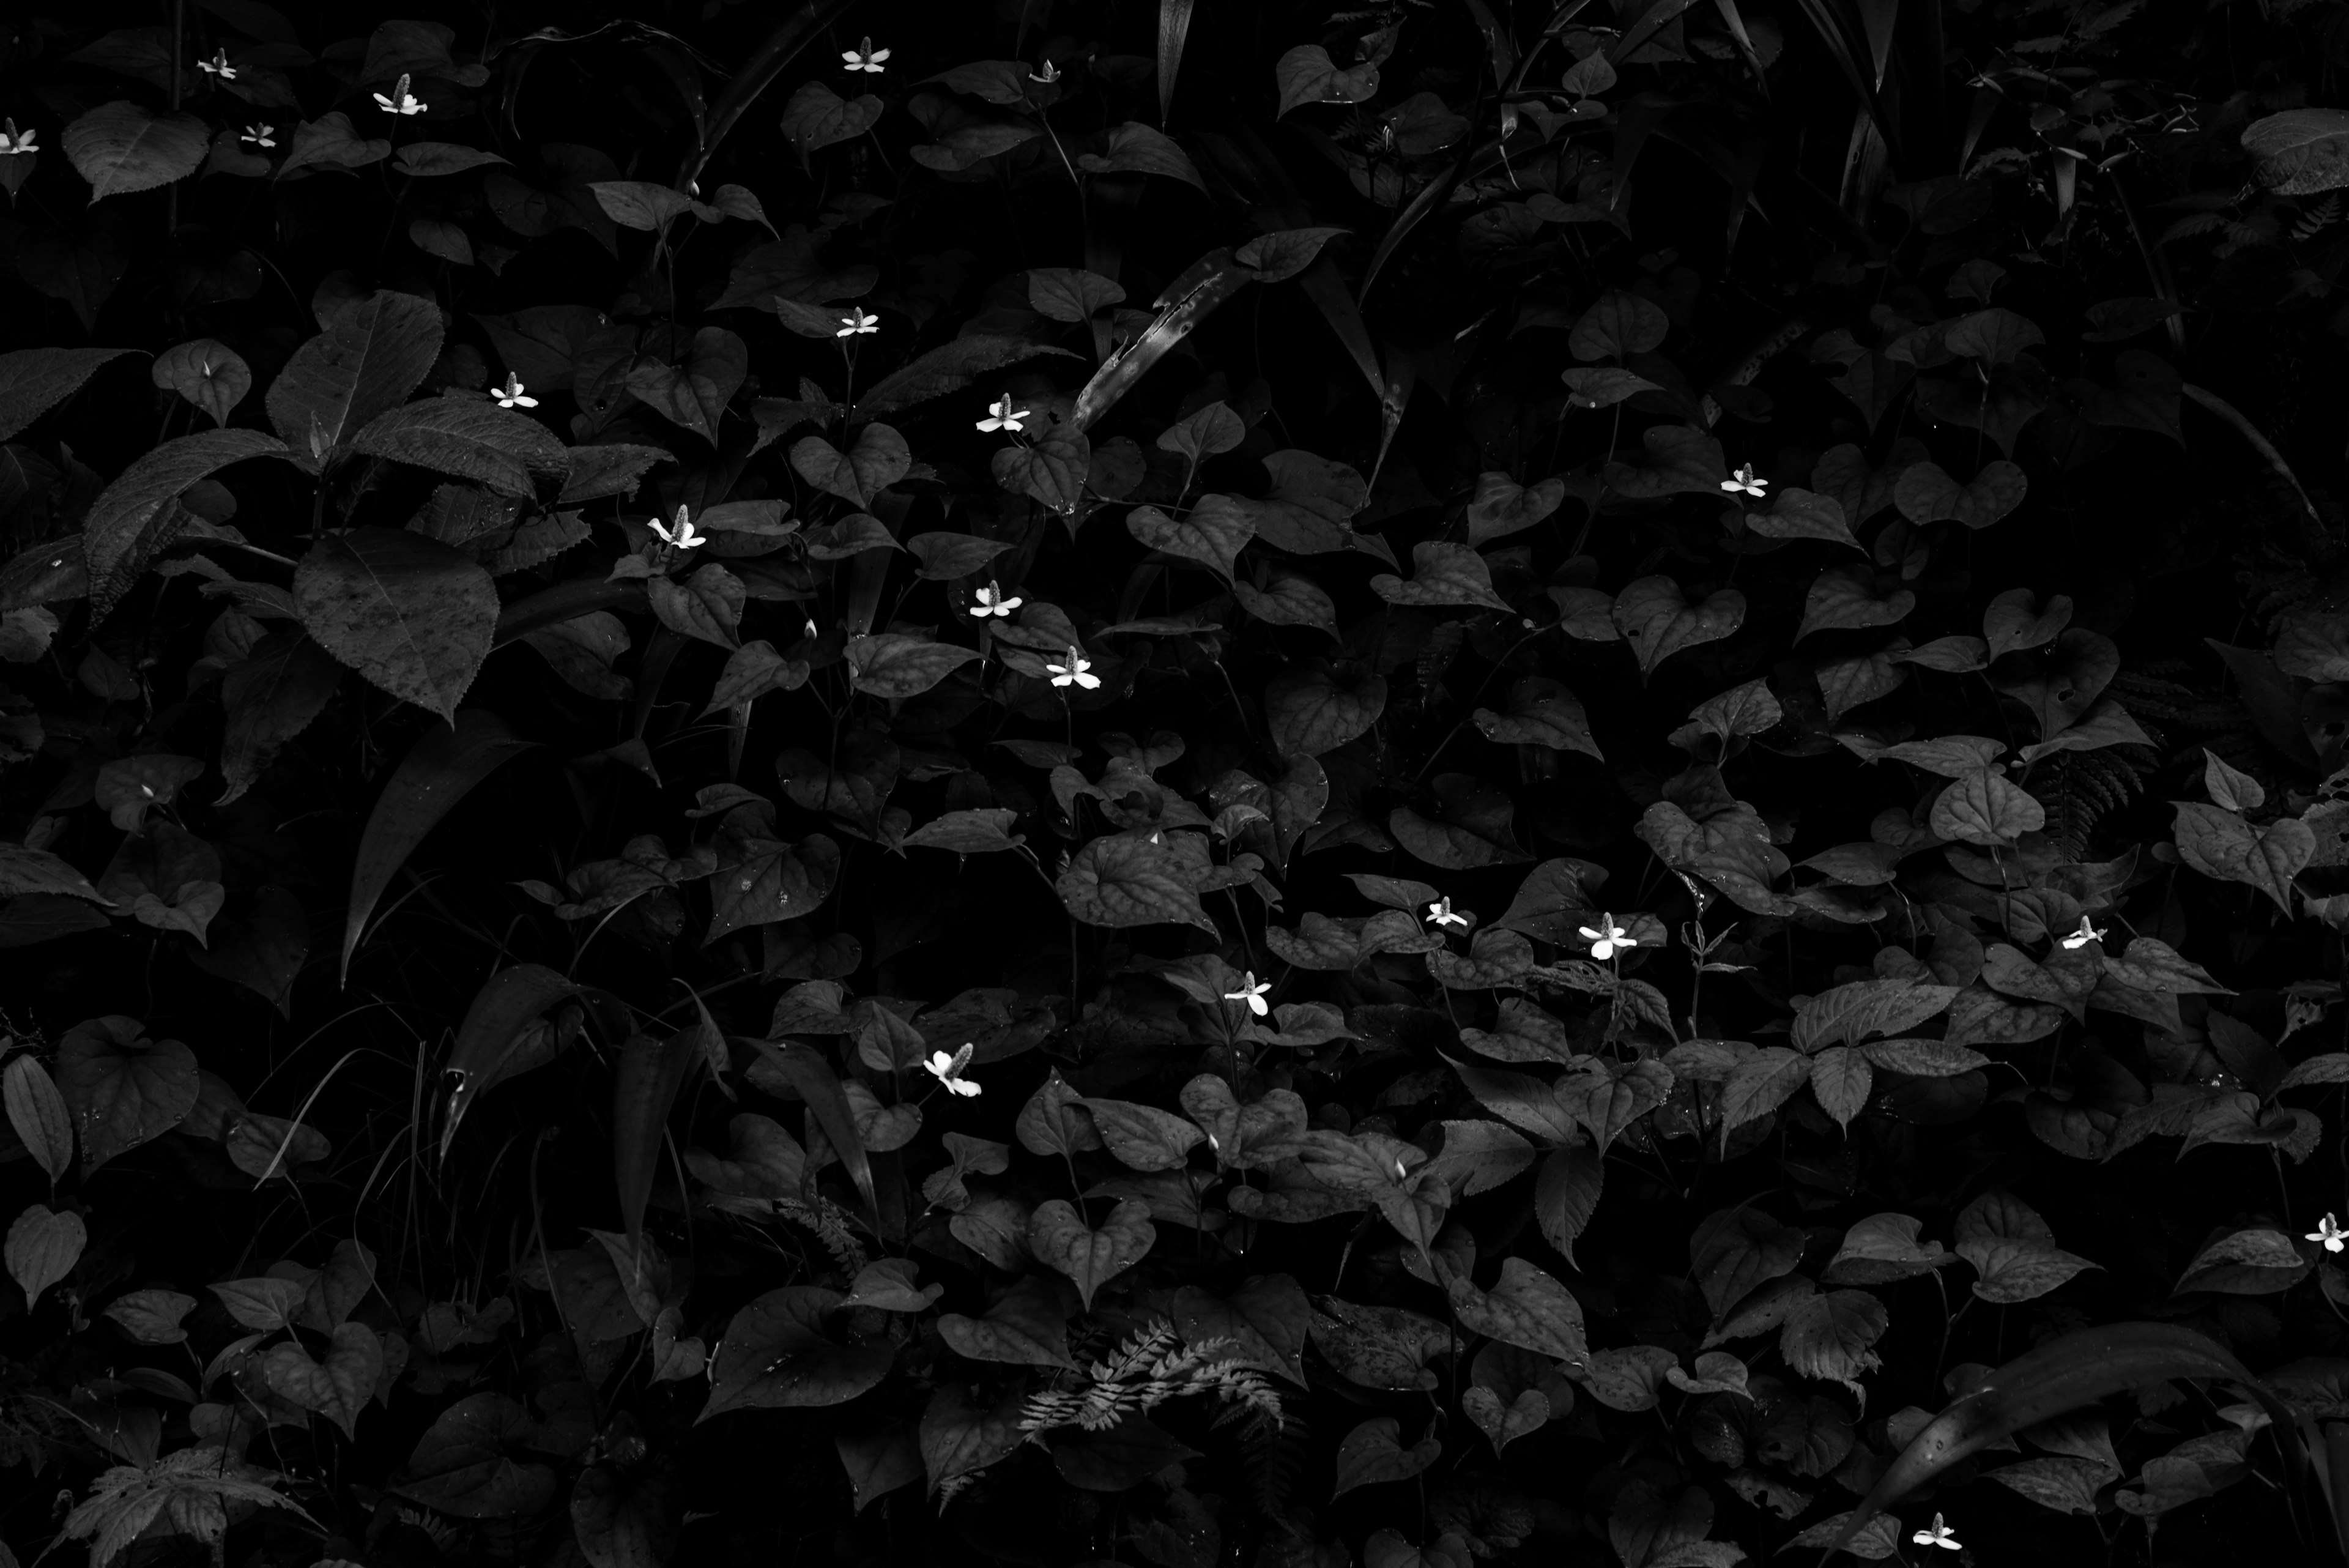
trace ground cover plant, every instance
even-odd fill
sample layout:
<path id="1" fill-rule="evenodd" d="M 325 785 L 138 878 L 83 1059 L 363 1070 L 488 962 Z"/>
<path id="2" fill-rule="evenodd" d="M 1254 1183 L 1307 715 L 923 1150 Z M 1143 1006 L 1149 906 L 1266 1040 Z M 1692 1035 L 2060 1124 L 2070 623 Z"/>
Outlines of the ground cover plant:
<path id="1" fill-rule="evenodd" d="M 1414 0 L 1340 8 L 1164 1 L 347 8 L 163 0 L 0 16 L 0 1563 L 929 1563 L 1702 1568 L 1770 1558 L 2136 1563 L 2333 1561 L 2348 1472 L 2349 525 L 2341 493 L 2349 7 L 2048 0 Z"/>

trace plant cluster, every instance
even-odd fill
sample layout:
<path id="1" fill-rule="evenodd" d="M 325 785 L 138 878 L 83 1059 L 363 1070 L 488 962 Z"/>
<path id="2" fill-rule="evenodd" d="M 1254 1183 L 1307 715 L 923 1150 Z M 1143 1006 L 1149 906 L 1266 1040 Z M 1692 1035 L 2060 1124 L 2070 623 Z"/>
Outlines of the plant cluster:
<path id="1" fill-rule="evenodd" d="M 2349 113 L 2321 106 L 2349 57 L 2343 0 L 2211 9 L 2082 0 L 1382 0 L 1357 9 L 1145 0 L 446 6 L 423 19 L 181 0 L 0 19 L 0 1562 L 392 1565 L 942 1563 L 1720 1568 L 1783 1552 L 1946 1562 L 2331 1561 L 2349 1537 L 2348 1008 L 2349 519 L 2338 492 Z"/>

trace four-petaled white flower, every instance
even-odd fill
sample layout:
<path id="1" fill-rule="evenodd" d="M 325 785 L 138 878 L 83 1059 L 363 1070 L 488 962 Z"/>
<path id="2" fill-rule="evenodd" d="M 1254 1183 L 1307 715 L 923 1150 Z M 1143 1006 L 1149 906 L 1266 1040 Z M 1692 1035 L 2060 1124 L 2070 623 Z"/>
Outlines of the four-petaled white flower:
<path id="1" fill-rule="evenodd" d="M 974 1054 L 974 1044 L 967 1042 L 951 1057 L 944 1051 L 934 1052 L 925 1064 L 926 1070 L 937 1078 L 951 1094 L 975 1097 L 983 1091 L 980 1085 L 961 1076 Z"/>
<path id="2" fill-rule="evenodd" d="M 1962 1549 L 1951 1529 L 1945 1525 L 1943 1515 L 1936 1512 L 1930 1529 L 1916 1531 L 1912 1538 L 1916 1544 L 1940 1547 L 1954 1551 Z"/>
<path id="3" fill-rule="evenodd" d="M 1762 498 L 1770 481 L 1758 478 L 1753 466 L 1749 463 L 1735 470 L 1731 479 L 1721 482 L 1720 487 L 1723 492 L 1741 493 L 1754 498 Z"/>
<path id="4" fill-rule="evenodd" d="M 1042 84 L 1049 85 L 1057 81 L 1061 74 L 1059 69 L 1053 62 L 1048 59 L 1040 62 L 1038 70 L 1030 72 L 1029 79 Z"/>
<path id="5" fill-rule="evenodd" d="M 2317 1230 L 2305 1234 L 2304 1239 L 2323 1245 L 2328 1252 L 2339 1254 L 2349 1242 L 2349 1229 L 2344 1229 L 2339 1225 L 2333 1213 L 2328 1211 L 2319 1222 Z"/>
<path id="6" fill-rule="evenodd" d="M 892 51 L 886 47 L 875 50 L 868 35 L 862 38 L 859 49 L 843 51 L 844 68 L 853 73 L 882 74 L 885 69 L 884 62 L 890 58 Z"/>
<path id="7" fill-rule="evenodd" d="M 1022 430 L 1022 422 L 1032 411 L 1025 409 L 1013 410 L 1011 398 L 1007 394 L 988 406 L 988 418 L 977 422 L 977 428 L 980 432 L 990 433 L 1000 429 L 1017 433 Z"/>
<path id="8" fill-rule="evenodd" d="M 995 580 L 991 579 L 987 586 L 975 590 L 972 615 L 980 618 L 994 617 L 1007 618 L 1025 601 L 1018 596 L 1007 596 Z"/>
<path id="9" fill-rule="evenodd" d="M 1468 918 L 1453 910 L 1451 899 L 1446 896 L 1428 905 L 1427 921 L 1438 928 L 1455 925 L 1464 929 L 1471 923 Z"/>
<path id="10" fill-rule="evenodd" d="M 835 337 L 843 338 L 861 334 L 877 333 L 877 315 L 864 312 L 853 306 L 851 312 L 837 318 L 843 324 L 835 332 Z"/>
<path id="11" fill-rule="evenodd" d="M 428 105 L 414 97 L 410 90 L 411 77 L 404 72 L 398 79 L 392 94 L 388 96 L 379 92 L 371 95 L 378 106 L 386 112 L 404 116 L 413 116 L 425 112 Z"/>
<path id="12" fill-rule="evenodd" d="M 1087 690 L 1098 689 L 1102 684 L 1100 678 L 1090 673 L 1091 664 L 1079 649 L 1072 647 L 1068 650 L 1065 663 L 1046 662 L 1045 668 L 1050 674 L 1050 685 L 1063 688 L 1073 686 Z"/>
<path id="13" fill-rule="evenodd" d="M 1226 1001 L 1243 1002 L 1255 1015 L 1261 1017 L 1268 1014 L 1269 1007 L 1264 999 L 1266 993 L 1271 989 L 1270 982 L 1257 982 L 1251 971 L 1244 971 L 1242 989 L 1223 995 Z"/>
<path id="14" fill-rule="evenodd" d="M 1618 950 L 1638 946 L 1638 940 L 1628 935 L 1623 928 L 1616 924 L 1613 916 L 1610 912 L 1602 914 L 1600 929 L 1579 927 L 1579 935 L 1591 941 L 1591 956 L 1601 961 L 1610 960 Z"/>
<path id="15" fill-rule="evenodd" d="M 696 548 L 706 541 L 707 535 L 696 535 L 690 520 L 688 507 L 682 504 L 678 507 L 673 531 L 656 518 L 650 521 L 650 527 L 664 542 L 679 550 Z"/>
<path id="16" fill-rule="evenodd" d="M 239 139 L 247 143 L 267 149 L 275 147 L 276 143 L 274 138 L 274 126 L 264 123 L 248 126 Z"/>
<path id="17" fill-rule="evenodd" d="M 492 389 L 491 395 L 502 409 L 538 407 L 538 400 L 525 395 L 525 387 L 515 373 L 511 372 L 503 388 Z"/>
<path id="18" fill-rule="evenodd" d="M 2106 929 L 2094 928 L 2088 917 L 2084 914 L 2077 930 L 2061 939 L 2061 946 L 2067 950 L 2076 950 L 2091 941 L 2101 941 L 2106 934 Z"/>
<path id="19" fill-rule="evenodd" d="M 197 61 L 199 69 L 223 81 L 234 80 L 238 74 L 237 69 L 229 63 L 223 47 L 217 51 L 212 59 Z"/>
<path id="20" fill-rule="evenodd" d="M 36 132 L 30 130 L 19 132 L 13 119 L 5 120 L 5 131 L 0 131 L 0 156 L 12 156 L 35 153 L 39 150 L 36 141 Z"/>

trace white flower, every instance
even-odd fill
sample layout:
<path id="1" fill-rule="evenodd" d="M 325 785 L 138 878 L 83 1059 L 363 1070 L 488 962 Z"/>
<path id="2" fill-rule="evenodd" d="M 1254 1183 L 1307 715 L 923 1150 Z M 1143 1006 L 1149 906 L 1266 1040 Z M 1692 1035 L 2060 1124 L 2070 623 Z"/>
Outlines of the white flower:
<path id="1" fill-rule="evenodd" d="M 1098 689 L 1102 683 L 1099 677 L 1090 674 L 1091 663 L 1078 649 L 1072 647 L 1068 651 L 1065 663 L 1047 662 L 1045 667 L 1051 676 L 1050 684 L 1055 687 L 1066 688 L 1072 685 L 1086 690 Z"/>
<path id="2" fill-rule="evenodd" d="M 934 1052 L 925 1064 L 926 1070 L 937 1078 L 951 1094 L 975 1097 L 982 1092 L 982 1086 L 961 1076 L 969 1064 L 975 1049 L 973 1043 L 966 1043 L 951 1056 L 943 1051 Z"/>
<path id="3" fill-rule="evenodd" d="M 860 49 L 843 51 L 844 68 L 853 73 L 882 74 L 885 69 L 884 62 L 890 58 L 892 51 L 887 48 L 874 49 L 868 35 L 861 39 Z"/>
<path id="4" fill-rule="evenodd" d="M 0 156 L 12 156 L 35 153 L 39 150 L 35 140 L 36 132 L 32 130 L 19 132 L 13 119 L 5 120 L 5 133 L 0 133 Z"/>
<path id="5" fill-rule="evenodd" d="M 535 408 L 539 400 L 525 395 L 524 385 L 514 373 L 510 372 L 505 387 L 492 389 L 490 394 L 498 403 L 501 408 Z"/>
<path id="6" fill-rule="evenodd" d="M 2349 1231 L 2339 1225 L 2333 1212 L 2328 1211 L 2320 1221 L 2316 1231 L 2305 1234 L 2305 1240 L 2321 1243 L 2328 1252 L 2339 1254 L 2349 1242 Z"/>
<path id="7" fill-rule="evenodd" d="M 980 432 L 991 433 L 999 429 L 1017 432 L 1023 429 L 1021 421 L 1030 416 L 1031 410 L 1023 409 L 1015 410 L 1012 407 L 1012 400 L 1008 394 L 988 406 L 988 418 L 977 422 L 977 428 Z"/>
<path id="8" fill-rule="evenodd" d="M 835 333 L 836 337 L 843 338 L 861 334 L 877 333 L 877 315 L 865 313 L 853 306 L 851 312 L 837 318 L 843 324 Z"/>
<path id="9" fill-rule="evenodd" d="M 274 126 L 264 123 L 248 126 L 239 138 L 243 141 L 264 148 L 274 148 L 276 143 L 274 138 Z"/>
<path id="10" fill-rule="evenodd" d="M 1720 488 L 1724 492 L 1744 493 L 1754 498 L 1762 498 L 1769 481 L 1757 478 L 1752 465 L 1748 464 L 1736 469 L 1731 479 L 1721 482 Z"/>
<path id="11" fill-rule="evenodd" d="M 1048 59 L 1041 62 L 1038 70 L 1030 72 L 1029 79 L 1042 84 L 1049 85 L 1057 81 L 1061 74 L 1054 63 Z"/>
<path id="12" fill-rule="evenodd" d="M 1450 897 L 1446 896 L 1439 900 L 1429 904 L 1426 919 L 1431 923 L 1440 929 L 1447 926 L 1456 925 L 1465 929 L 1470 923 L 1469 918 L 1453 911 Z"/>
<path id="13" fill-rule="evenodd" d="M 2106 929 L 2093 927 L 2089 919 L 2084 915 L 2076 931 L 2061 939 L 2061 946 L 2067 950 L 2076 950 L 2092 941 L 2101 941 L 2106 934 Z"/>
<path id="14" fill-rule="evenodd" d="M 223 48 L 218 50 L 212 59 L 197 61 L 199 69 L 223 81 L 234 80 L 238 74 L 237 69 L 229 63 Z"/>
<path id="15" fill-rule="evenodd" d="M 975 590 L 972 615 L 980 618 L 994 617 L 1009 618 L 1024 601 L 1020 597 L 1005 595 L 996 581 L 991 579 L 987 586 Z"/>
<path id="16" fill-rule="evenodd" d="M 1591 957 L 1603 961 L 1610 960 L 1618 950 L 1638 946 L 1638 940 L 1629 936 L 1624 929 L 1615 923 L 1610 912 L 1603 914 L 1600 929 L 1579 927 L 1579 935 L 1591 941 Z"/>
<path id="17" fill-rule="evenodd" d="M 696 535 L 690 521 L 688 508 L 681 504 L 678 510 L 673 532 L 657 518 L 650 521 L 650 527 L 663 541 L 680 550 L 695 548 L 706 542 L 707 535 Z"/>
<path id="18" fill-rule="evenodd" d="M 1256 1016 L 1262 1017 L 1268 1014 L 1269 1007 L 1263 998 L 1271 988 L 1270 982 L 1257 982 L 1251 971 L 1244 972 L 1241 990 L 1224 994 L 1224 1000 L 1243 1002 Z"/>
<path id="19" fill-rule="evenodd" d="M 1962 1550 L 1953 1532 L 1946 1526 L 1942 1514 L 1936 1512 L 1930 1529 L 1917 1531 L 1911 1539 L 1919 1545 L 1936 1546 L 1954 1551 Z"/>
<path id="20" fill-rule="evenodd" d="M 411 77 L 404 72 L 398 78 L 392 94 L 388 96 L 378 92 L 370 96 L 384 111 L 402 116 L 413 116 L 425 112 L 428 106 L 410 93 Z"/>

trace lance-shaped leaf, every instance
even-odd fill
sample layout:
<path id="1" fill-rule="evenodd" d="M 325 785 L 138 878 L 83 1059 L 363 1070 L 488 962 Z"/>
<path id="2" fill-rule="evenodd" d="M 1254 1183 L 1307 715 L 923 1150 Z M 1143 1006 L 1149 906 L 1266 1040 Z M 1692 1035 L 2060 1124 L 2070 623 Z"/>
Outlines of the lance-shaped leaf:
<path id="1" fill-rule="evenodd" d="M 533 743 L 517 738 L 498 716 L 480 709 L 459 713 L 453 725 L 429 727 L 403 759 L 371 812 L 355 859 L 340 971 L 347 981 L 351 957 L 384 889 L 422 837 L 492 771 Z"/>

